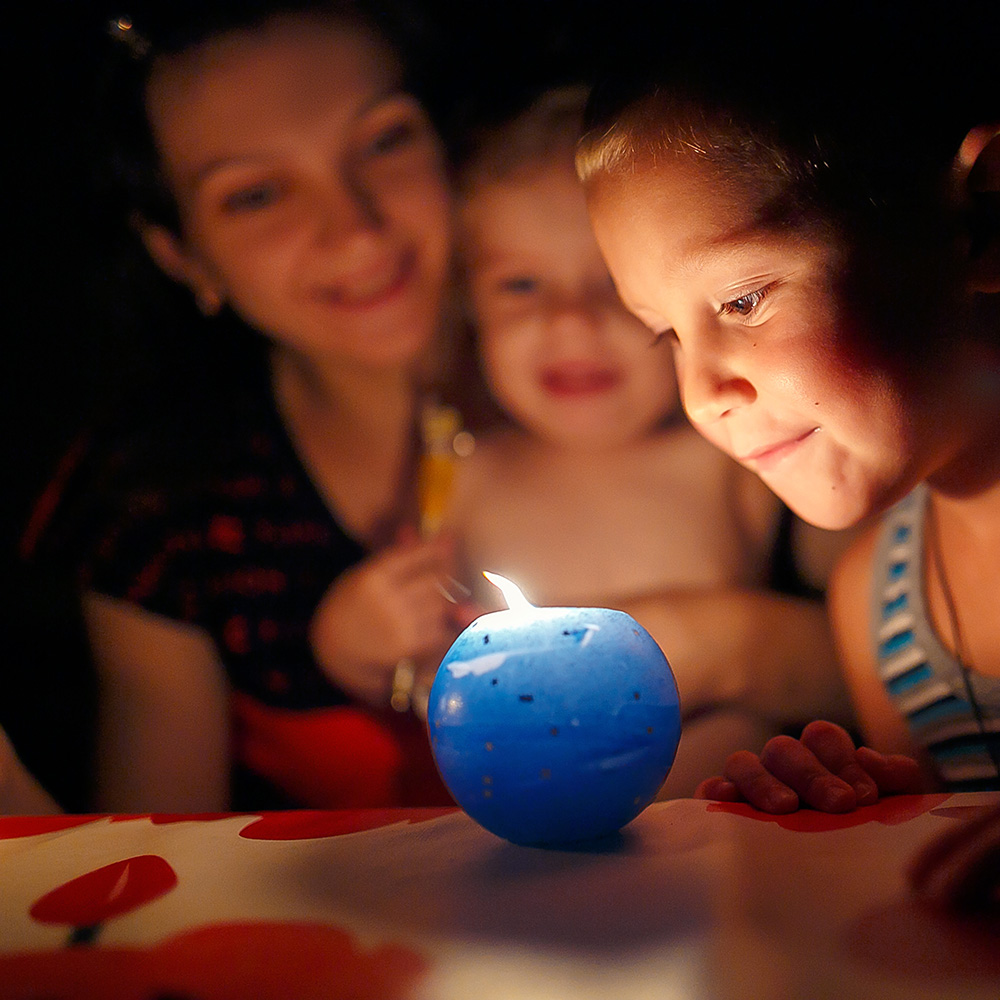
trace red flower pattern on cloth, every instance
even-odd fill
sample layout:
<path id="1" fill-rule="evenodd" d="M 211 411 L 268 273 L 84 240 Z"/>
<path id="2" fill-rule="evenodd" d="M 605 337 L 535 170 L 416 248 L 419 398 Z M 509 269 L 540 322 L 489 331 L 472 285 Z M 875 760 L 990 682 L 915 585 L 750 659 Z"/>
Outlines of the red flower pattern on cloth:
<path id="1" fill-rule="evenodd" d="M 410 825 L 424 822 L 458 811 L 457 807 L 436 807 L 432 808 L 390 809 L 371 809 L 343 811 L 310 811 L 280 812 L 267 814 L 251 823 L 240 831 L 240 837 L 252 840 L 291 840 L 324 838 L 370 830 L 404 821 Z"/>
<path id="2" fill-rule="evenodd" d="M 29 912 L 36 921 L 49 924 L 64 924 L 76 927 L 93 927 L 144 905 L 174 888 L 178 881 L 175 871 L 165 859 L 157 855 L 141 855 L 111 863 L 68 881 L 46 893 L 33 904 Z"/>
<path id="3" fill-rule="evenodd" d="M 169 996 L 197 998 L 201 1000 L 271 1000 L 337 998 L 356 1000 L 405 1000 L 428 971 L 428 959 L 401 943 L 384 943 L 368 949 L 361 946 L 349 932 L 336 926 L 302 922 L 248 922 L 210 925 L 189 930 L 150 947 L 71 947 L 58 952 L 37 952 L 0 955 L 0 996 L 5 1000 L 71 996 L 76 1000 L 148 1000 Z"/>
<path id="4" fill-rule="evenodd" d="M 858 808 L 850 812 L 838 814 L 803 808 L 788 814 L 773 814 L 762 812 L 745 803 L 712 802 L 707 806 L 707 812 L 725 812 L 759 821 L 772 822 L 787 830 L 806 833 L 825 832 L 845 829 L 871 822 L 877 822 L 887 826 L 900 824 L 930 811 L 952 796 L 949 792 L 936 794 L 888 796 L 871 805 Z"/>
<path id="5" fill-rule="evenodd" d="M 102 818 L 98 815 L 44 815 L 42 816 L 14 816 L 0 817 L 0 840 L 20 838 L 56 832 L 87 824 Z"/>

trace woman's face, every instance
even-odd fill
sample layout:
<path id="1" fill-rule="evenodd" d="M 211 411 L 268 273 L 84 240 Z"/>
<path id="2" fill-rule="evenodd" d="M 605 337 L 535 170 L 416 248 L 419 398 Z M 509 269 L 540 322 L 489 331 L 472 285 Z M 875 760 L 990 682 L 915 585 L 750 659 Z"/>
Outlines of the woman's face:
<path id="1" fill-rule="evenodd" d="M 924 476 L 949 447 L 948 430 L 924 419 L 903 373 L 875 360 L 863 349 L 865 333 L 845 306 L 840 286 L 844 255 L 836 241 L 818 235 L 760 226 L 762 198 L 725 184 L 704 160 L 680 153 L 620 174 L 600 174 L 588 184 L 588 198 L 597 239 L 624 301 L 653 331 L 673 341 L 683 404 L 692 422 L 706 438 L 756 473 L 804 519 L 826 528 L 843 528 L 895 501 Z"/>
<path id="2" fill-rule="evenodd" d="M 387 48 L 362 29 L 317 19 L 282 17 L 259 30 L 227 34 L 154 66 L 147 93 L 148 113 L 168 183 L 179 206 L 181 221 L 180 264 L 171 270 L 205 302 L 224 301 L 251 324 L 277 342 L 310 355 L 375 366 L 409 361 L 429 344 L 437 325 L 449 262 L 450 210 L 439 142 L 420 105 L 399 89 L 399 67 Z"/>

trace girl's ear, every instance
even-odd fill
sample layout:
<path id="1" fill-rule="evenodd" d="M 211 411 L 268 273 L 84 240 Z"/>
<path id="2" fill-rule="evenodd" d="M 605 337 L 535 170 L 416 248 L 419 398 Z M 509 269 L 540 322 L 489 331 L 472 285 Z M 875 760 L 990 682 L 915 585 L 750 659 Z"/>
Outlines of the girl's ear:
<path id="1" fill-rule="evenodd" d="M 974 291 L 998 293 L 1000 289 L 1000 124 L 976 127 L 968 133 L 957 154 L 954 167 L 961 202 L 969 211 L 970 261 L 970 289 Z"/>
<path id="2" fill-rule="evenodd" d="M 134 223 L 145 247 L 155 264 L 168 276 L 191 290 L 200 311 L 206 316 L 214 316 L 220 311 L 224 302 L 224 297 L 217 284 L 194 256 L 189 253 L 178 236 L 166 227 L 140 219 Z"/>

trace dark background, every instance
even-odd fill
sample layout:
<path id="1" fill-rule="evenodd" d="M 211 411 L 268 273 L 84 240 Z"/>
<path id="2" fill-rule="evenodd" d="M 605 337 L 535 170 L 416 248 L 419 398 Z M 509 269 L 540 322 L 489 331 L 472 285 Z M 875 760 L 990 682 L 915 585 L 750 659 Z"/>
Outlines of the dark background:
<path id="1" fill-rule="evenodd" d="M 95 76 L 106 48 L 105 27 L 109 18 L 129 11 L 106 0 L 52 0 L 47 5 L 19 6 L 5 13 L 0 33 L 0 82 L 6 102 L 4 156 L 4 371 L 3 502 L 0 508 L 0 564 L 5 590 L 0 671 L 0 718 L 27 762 L 68 808 L 84 808 L 94 691 L 75 602 L 66 584 L 26 568 L 17 552 L 31 509 L 58 461 L 88 419 L 110 399 L 143 383 L 150 362 L 138 337 L 108 318 L 116 282 L 105 209 L 93 200 L 87 172 L 88 115 Z M 885 1 L 785 4 L 788 17 L 774 17 L 775 5 L 629 0 L 411 0 L 424 10 L 441 52 L 438 83 L 439 112 L 506 105 L 537 85 L 592 79 L 604 66 L 630 63 L 634 40 L 657 58 L 673 27 L 686 20 L 752 74 L 763 36 L 778 24 L 794 49 L 807 10 L 825 17 L 846 35 L 868 37 L 877 61 L 915 57 L 899 39 L 900 17 L 938 26 L 930 7 Z M 939 18 L 950 19 L 950 38 L 972 44 L 968 65 L 997 60 L 996 29 L 1000 3 L 937 3 Z M 759 10 L 769 10 L 768 27 L 754 22 Z"/>

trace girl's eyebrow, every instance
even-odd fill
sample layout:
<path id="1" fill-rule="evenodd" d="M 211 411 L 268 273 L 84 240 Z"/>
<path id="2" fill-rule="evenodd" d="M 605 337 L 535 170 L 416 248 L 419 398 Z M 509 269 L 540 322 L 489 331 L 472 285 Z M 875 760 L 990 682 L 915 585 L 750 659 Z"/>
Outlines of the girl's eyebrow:
<path id="1" fill-rule="evenodd" d="M 750 251 L 752 244 L 758 241 L 763 231 L 751 225 L 738 227 L 705 240 L 693 240 L 684 250 L 679 270 L 704 270 L 721 262 L 726 263 Z"/>
<path id="2" fill-rule="evenodd" d="M 719 263 L 730 263 L 735 259 L 765 249 L 777 248 L 764 246 L 770 237 L 780 234 L 786 247 L 790 247 L 802 236 L 796 229 L 788 231 L 782 227 L 768 223 L 759 215 L 745 225 L 740 225 L 704 240 L 694 240 L 684 249 L 682 269 L 704 269 Z"/>
<path id="3" fill-rule="evenodd" d="M 686 248 L 685 259 L 687 266 L 702 267 L 708 266 L 722 258 L 728 258 L 741 250 L 775 235 L 780 234 L 790 241 L 799 237 L 803 230 L 806 219 L 802 208 L 789 191 L 785 190 L 767 198 L 755 206 L 749 218 L 714 236 Z"/>

